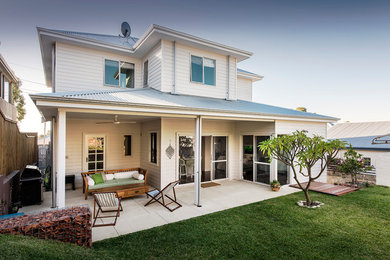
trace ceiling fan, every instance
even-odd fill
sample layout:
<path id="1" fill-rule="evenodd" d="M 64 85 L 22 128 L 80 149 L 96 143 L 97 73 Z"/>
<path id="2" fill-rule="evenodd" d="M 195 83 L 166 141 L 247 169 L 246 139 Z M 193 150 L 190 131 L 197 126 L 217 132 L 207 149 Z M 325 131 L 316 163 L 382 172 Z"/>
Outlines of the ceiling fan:
<path id="1" fill-rule="evenodd" d="M 96 124 L 112 124 L 116 125 L 123 124 L 134 124 L 137 122 L 133 121 L 122 121 L 122 122 L 118 120 L 118 115 L 116 115 L 115 114 L 114 119 L 113 121 L 105 122 L 96 122 Z"/>

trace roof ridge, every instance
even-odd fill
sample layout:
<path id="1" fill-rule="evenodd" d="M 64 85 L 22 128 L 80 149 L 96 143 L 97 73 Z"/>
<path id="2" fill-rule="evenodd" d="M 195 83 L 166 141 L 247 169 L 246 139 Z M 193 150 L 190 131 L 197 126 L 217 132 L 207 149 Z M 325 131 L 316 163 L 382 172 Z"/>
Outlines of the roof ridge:
<path id="1" fill-rule="evenodd" d="M 46 29 L 48 30 L 64 33 L 73 33 L 82 34 L 98 36 L 103 36 L 116 37 L 120 38 L 120 36 L 118 35 L 105 34 L 97 33 L 82 32 L 78 31 L 63 30 L 59 29 Z M 133 37 L 131 38 L 135 38 L 137 37 Z"/>

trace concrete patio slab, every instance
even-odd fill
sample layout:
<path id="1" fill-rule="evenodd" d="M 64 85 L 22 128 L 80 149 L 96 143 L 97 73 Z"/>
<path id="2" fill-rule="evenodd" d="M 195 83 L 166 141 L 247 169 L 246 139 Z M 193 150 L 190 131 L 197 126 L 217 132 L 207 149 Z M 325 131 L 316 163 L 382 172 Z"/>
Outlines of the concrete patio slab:
<path id="1" fill-rule="evenodd" d="M 194 184 L 178 186 L 176 190 L 179 203 L 183 206 L 172 213 L 157 203 L 144 207 L 148 200 L 145 195 L 122 200 L 123 210 L 117 221 L 116 226 L 98 227 L 92 229 L 92 240 L 96 241 L 143 230 L 211 213 L 231 208 L 264 200 L 297 192 L 298 190 L 284 185 L 279 192 L 274 192 L 270 190 L 269 186 L 257 184 L 249 182 L 234 180 L 224 180 L 218 182 L 222 185 L 204 188 L 201 188 L 201 208 L 194 205 Z M 66 192 L 66 206 L 87 205 L 93 210 L 93 199 L 91 195 L 86 201 L 81 189 L 71 190 Z M 26 206 L 18 211 L 28 213 L 45 210 L 50 210 L 51 202 L 51 192 L 44 192 L 44 202 L 40 205 Z M 109 218 L 103 220 L 103 223 L 108 223 L 113 220 Z"/>

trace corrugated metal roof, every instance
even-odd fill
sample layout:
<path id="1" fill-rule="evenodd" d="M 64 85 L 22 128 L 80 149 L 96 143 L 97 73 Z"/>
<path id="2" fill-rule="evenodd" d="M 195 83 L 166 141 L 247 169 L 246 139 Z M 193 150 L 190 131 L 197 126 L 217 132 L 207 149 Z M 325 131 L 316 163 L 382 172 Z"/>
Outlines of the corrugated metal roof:
<path id="1" fill-rule="evenodd" d="M 362 137 L 358 137 L 344 138 L 340 138 L 341 141 L 345 141 L 355 149 L 368 150 L 381 150 L 390 151 L 390 144 L 372 144 L 372 140 L 378 136 L 366 136 Z"/>
<path id="2" fill-rule="evenodd" d="M 118 46 L 132 48 L 134 45 L 138 40 L 138 38 L 133 37 L 129 37 L 129 39 L 124 38 L 117 35 L 113 35 L 97 34 L 80 32 L 61 30 L 50 30 L 55 32 L 64 34 L 83 38 L 91 40 L 98 41 L 109 44 L 118 45 Z"/>
<path id="3" fill-rule="evenodd" d="M 383 135 L 390 134 L 390 121 L 381 121 L 377 122 L 373 122 L 351 123 L 343 123 L 337 124 L 332 127 L 328 129 L 328 138 L 332 139 L 333 138 L 344 138 L 357 137 L 378 136 Z"/>
<path id="4" fill-rule="evenodd" d="M 303 118 L 310 118 L 334 121 L 338 119 L 313 113 L 302 112 L 296 110 L 279 107 L 252 102 L 240 100 L 233 101 L 222 99 L 185 95 L 165 93 L 151 88 L 144 88 L 142 89 L 119 89 L 104 91 L 88 91 L 78 92 L 56 93 L 41 94 L 31 95 L 33 99 L 41 99 L 53 97 L 71 100 L 97 101 L 117 103 L 133 105 L 143 105 L 173 108 L 208 110 L 219 112 L 243 113 L 254 114 L 292 117 Z"/>

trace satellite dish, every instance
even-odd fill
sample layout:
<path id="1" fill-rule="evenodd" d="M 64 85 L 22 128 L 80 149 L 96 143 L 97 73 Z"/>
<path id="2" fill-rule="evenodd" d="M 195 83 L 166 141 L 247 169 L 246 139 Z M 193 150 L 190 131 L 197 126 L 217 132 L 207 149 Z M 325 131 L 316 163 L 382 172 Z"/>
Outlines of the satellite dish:
<path id="1" fill-rule="evenodd" d="M 129 37 L 131 33 L 131 29 L 129 24 L 127 22 L 123 22 L 121 25 L 121 31 L 124 37 L 127 38 Z"/>

